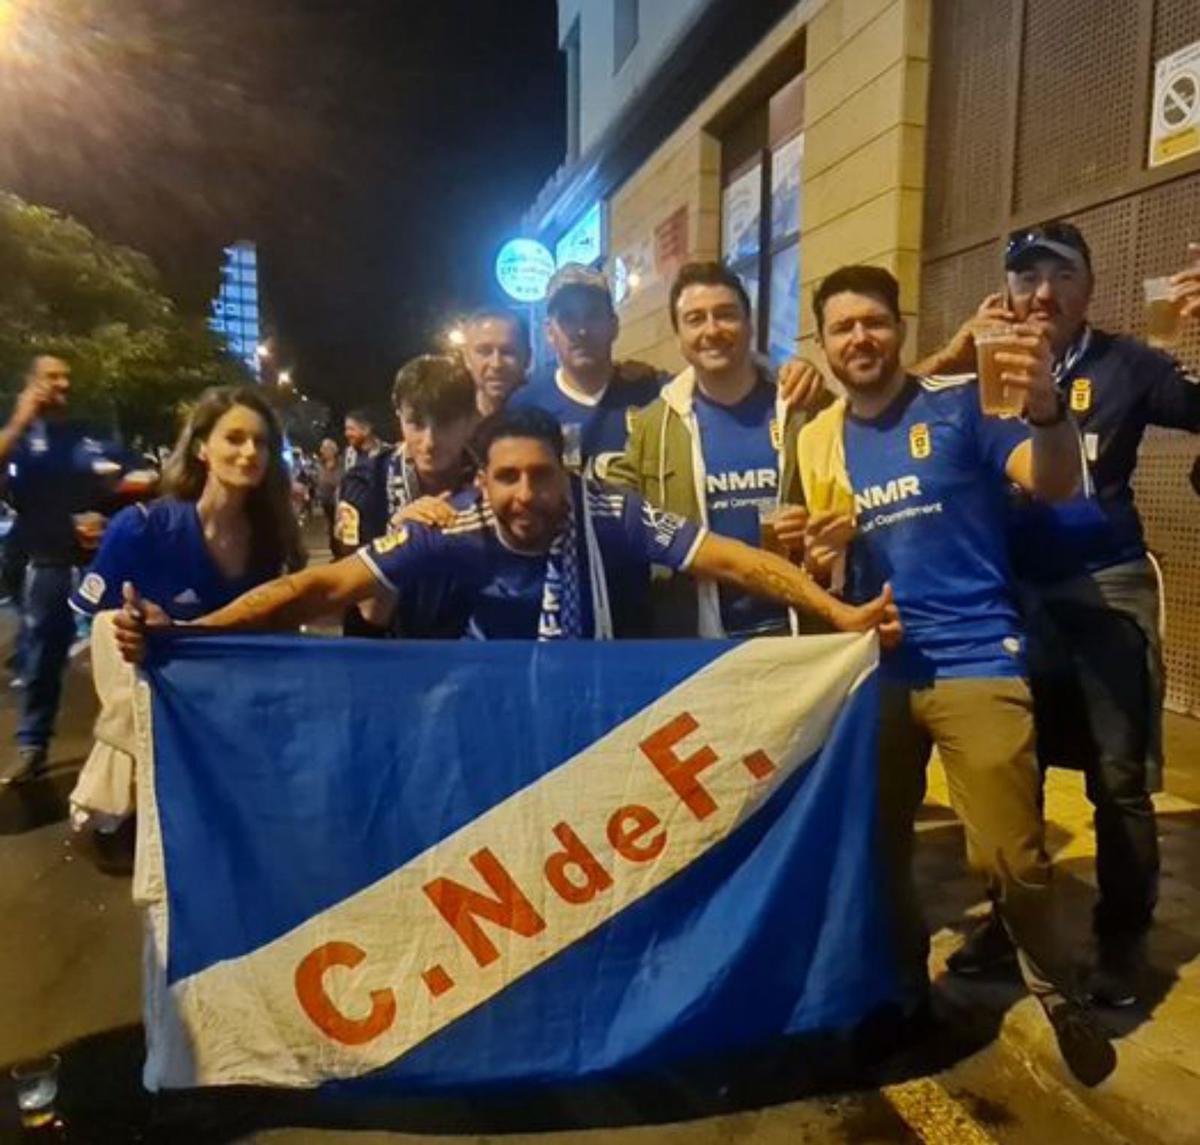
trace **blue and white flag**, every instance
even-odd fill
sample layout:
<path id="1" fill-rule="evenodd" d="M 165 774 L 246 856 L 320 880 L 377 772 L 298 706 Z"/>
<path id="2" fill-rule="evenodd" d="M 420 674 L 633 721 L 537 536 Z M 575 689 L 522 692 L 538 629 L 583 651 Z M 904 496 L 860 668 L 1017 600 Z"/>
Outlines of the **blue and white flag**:
<path id="1" fill-rule="evenodd" d="M 148 907 L 146 1084 L 151 1088 L 245 1083 L 304 1087 L 354 1079 L 400 1094 L 624 1076 L 766 1047 L 782 1036 L 846 1028 L 893 994 L 894 982 L 873 842 L 878 713 L 874 636 L 836 636 L 742 642 L 389 643 L 274 637 L 176 639 L 139 690 L 141 804 L 136 892 Z"/>

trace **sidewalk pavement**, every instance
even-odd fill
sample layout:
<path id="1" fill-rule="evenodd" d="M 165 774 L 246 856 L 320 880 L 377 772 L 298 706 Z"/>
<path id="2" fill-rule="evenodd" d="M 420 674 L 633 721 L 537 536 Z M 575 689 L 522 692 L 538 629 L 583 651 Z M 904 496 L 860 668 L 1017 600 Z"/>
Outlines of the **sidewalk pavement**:
<path id="1" fill-rule="evenodd" d="M 1182 1145 L 1200 1140 L 1200 884 L 1200 768 L 1200 721 L 1167 713 L 1167 791 L 1155 796 L 1162 856 L 1160 902 L 1150 939 L 1146 997 L 1129 1010 L 1098 1010 L 1098 1015 L 1115 1037 L 1119 1067 L 1104 1083 L 1092 1090 L 1083 1089 L 1067 1074 L 1039 1005 L 1014 982 L 966 982 L 945 972 L 945 959 L 958 947 L 968 923 L 962 907 L 973 903 L 975 916 L 984 910 L 980 883 L 963 868 L 962 831 L 950 810 L 945 778 L 938 764 L 931 769 L 929 795 L 919 823 L 918 877 L 934 937 L 932 970 L 942 995 L 954 1010 L 976 1024 L 999 1024 L 998 1034 L 1032 1069 L 1055 1099 L 1079 1103 L 1097 1118 L 1097 1140 L 1114 1131 L 1135 1141 Z M 1066 933 L 1079 936 L 1079 961 L 1091 961 L 1090 913 L 1095 891 L 1092 815 L 1080 772 L 1051 770 L 1046 787 L 1047 842 L 1051 851 Z"/>

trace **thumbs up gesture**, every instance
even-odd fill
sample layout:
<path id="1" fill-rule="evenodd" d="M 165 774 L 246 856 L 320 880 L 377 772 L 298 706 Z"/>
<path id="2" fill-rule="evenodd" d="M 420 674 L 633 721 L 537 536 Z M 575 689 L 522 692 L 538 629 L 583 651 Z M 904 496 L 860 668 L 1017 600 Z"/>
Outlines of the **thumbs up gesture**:
<path id="1" fill-rule="evenodd" d="M 122 587 L 123 607 L 114 619 L 116 641 L 123 658 L 129 663 L 140 664 L 145 658 L 145 634 L 148 627 L 165 627 L 170 625 L 170 619 L 161 608 L 152 602 L 143 601 L 132 582 L 125 582 Z"/>

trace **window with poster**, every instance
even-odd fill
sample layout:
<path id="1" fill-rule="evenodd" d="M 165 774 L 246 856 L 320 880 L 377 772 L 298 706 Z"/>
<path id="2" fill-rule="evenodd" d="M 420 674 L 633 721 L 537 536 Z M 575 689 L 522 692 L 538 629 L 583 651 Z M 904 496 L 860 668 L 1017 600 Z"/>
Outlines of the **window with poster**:
<path id="1" fill-rule="evenodd" d="M 725 262 L 742 277 L 753 304 L 756 348 L 767 355 L 775 367 L 794 355 L 799 331 L 801 174 L 803 153 L 803 75 L 796 75 L 739 118 L 722 136 L 722 254 Z"/>

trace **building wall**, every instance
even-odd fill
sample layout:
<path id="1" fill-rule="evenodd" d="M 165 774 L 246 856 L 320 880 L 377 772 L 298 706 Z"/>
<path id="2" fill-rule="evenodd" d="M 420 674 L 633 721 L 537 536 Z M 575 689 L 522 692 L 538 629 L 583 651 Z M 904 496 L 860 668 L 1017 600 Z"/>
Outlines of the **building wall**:
<path id="1" fill-rule="evenodd" d="M 929 0 L 815 0 L 798 4 L 610 200 L 610 271 L 616 258 L 643 267 L 643 281 L 620 306 L 623 330 L 617 351 L 672 369 L 681 365 L 666 306 L 667 281 L 653 272 L 654 230 L 682 206 L 688 211 L 688 253 L 691 258 L 717 258 L 720 252 L 721 154 L 717 128 L 780 51 L 794 51 L 806 74 L 805 154 L 801 251 L 801 333 L 811 339 L 810 298 L 815 282 L 844 261 L 867 261 L 886 266 L 899 276 L 910 316 L 918 304 L 929 15 Z"/>
<path id="2" fill-rule="evenodd" d="M 1143 326 L 1141 279 L 1174 271 L 1184 262 L 1186 242 L 1200 237 L 1200 155 L 1155 168 L 1146 166 L 1154 62 L 1200 39 L 1200 5 L 1191 0 L 1009 0 L 934 0 L 928 135 L 928 176 L 922 261 L 922 348 L 931 349 L 945 341 L 985 295 L 1001 287 L 1003 242 L 1007 232 L 1053 217 L 1067 217 L 1082 229 L 1091 246 L 1096 284 L 1089 317 L 1102 329 L 1139 334 Z M 1144 439 L 1134 485 L 1148 545 L 1159 557 L 1164 577 L 1168 706 L 1200 715 L 1200 513 L 1187 475 L 1198 448 L 1194 436 L 1152 428 Z M 1175 351 L 1194 370 L 1200 370 L 1200 328 L 1194 323 Z"/>
<path id="3" fill-rule="evenodd" d="M 647 361 L 669 370 L 682 367 L 667 309 L 668 275 L 659 273 L 654 264 L 654 231 L 682 208 L 687 211 L 687 256 L 692 259 L 717 259 L 720 249 L 721 151 L 715 129 L 753 82 L 783 52 L 794 52 L 798 67 L 803 63 L 805 23 L 821 8 L 822 0 L 797 4 L 622 187 L 609 200 L 609 271 L 618 257 L 638 271 L 642 279 L 618 307 L 623 329 L 617 345 L 618 355 Z"/>
<path id="4" fill-rule="evenodd" d="M 902 304 L 910 325 L 907 353 L 915 354 L 924 178 L 925 115 L 928 78 L 929 0 L 832 0 L 810 21 L 808 38 L 801 272 L 802 290 L 801 317 L 802 351 L 810 352 L 815 323 L 811 310 L 811 294 L 821 279 L 839 266 L 853 261 L 884 266 L 900 279 Z"/>
<path id="5" fill-rule="evenodd" d="M 645 83 L 688 27 L 711 0 L 640 0 L 637 43 L 614 75 L 614 0 L 559 0 L 558 11 L 560 47 L 564 42 L 578 18 L 580 32 L 580 152 L 585 153 L 626 105 L 636 101 Z"/>

